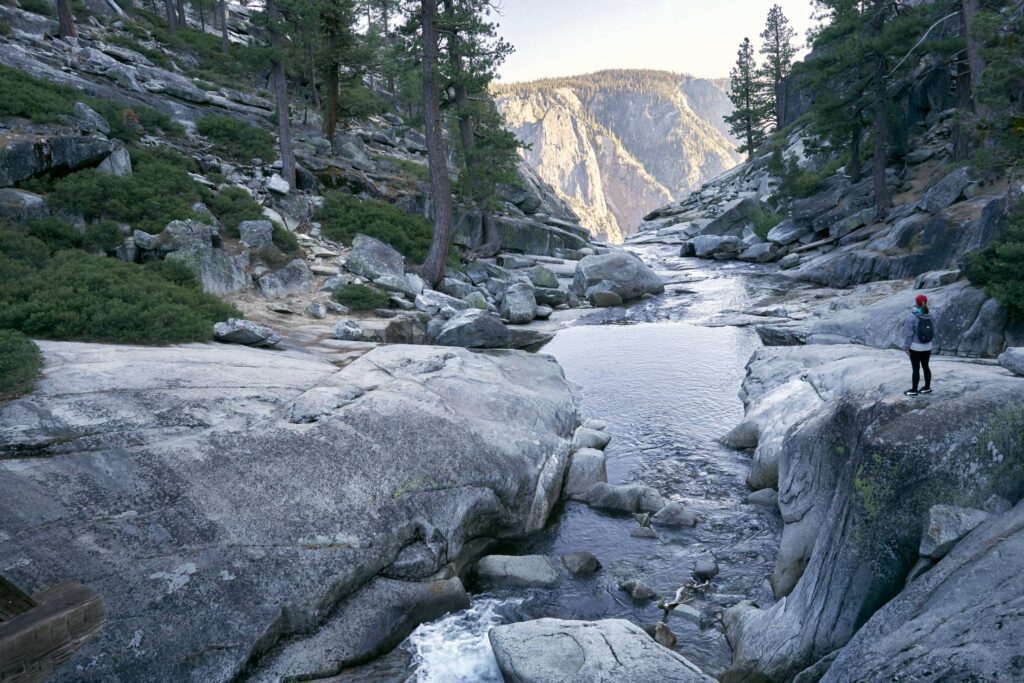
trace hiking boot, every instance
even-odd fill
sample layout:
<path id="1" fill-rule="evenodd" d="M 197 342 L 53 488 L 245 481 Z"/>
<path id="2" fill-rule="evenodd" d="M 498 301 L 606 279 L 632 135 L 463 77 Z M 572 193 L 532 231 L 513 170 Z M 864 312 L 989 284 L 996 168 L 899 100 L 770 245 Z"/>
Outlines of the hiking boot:
<path id="1" fill-rule="evenodd" d="M 920 391 L 920 394 L 930 394 L 934 391 L 931 388 L 927 387 Z"/>
<path id="2" fill-rule="evenodd" d="M 904 392 L 906 396 L 909 396 L 914 397 L 918 396 L 920 392 L 912 389 L 905 392 Z"/>

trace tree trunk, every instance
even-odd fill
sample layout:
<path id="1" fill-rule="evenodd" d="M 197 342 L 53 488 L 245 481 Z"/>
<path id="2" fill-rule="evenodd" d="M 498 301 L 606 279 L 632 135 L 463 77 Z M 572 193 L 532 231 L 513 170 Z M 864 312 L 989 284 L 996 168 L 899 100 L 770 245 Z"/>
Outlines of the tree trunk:
<path id="1" fill-rule="evenodd" d="M 338 120 L 339 108 L 339 65 L 336 61 L 337 43 L 337 34 L 332 30 L 328 37 L 328 47 L 329 63 L 327 68 L 326 81 L 327 98 L 324 125 L 325 135 L 333 147 Z"/>
<path id="2" fill-rule="evenodd" d="M 281 35 L 276 24 L 278 17 L 276 1 L 270 0 L 266 3 L 266 11 L 270 22 L 269 41 L 273 51 L 271 66 L 271 79 L 276 103 L 278 118 L 279 145 L 282 164 L 282 176 L 294 190 L 296 183 L 296 169 L 290 129 L 289 104 Z"/>
<path id="3" fill-rule="evenodd" d="M 185 0 L 176 0 L 177 4 L 177 20 L 178 26 L 183 28 L 187 27 L 187 20 L 185 4 Z"/>
<path id="4" fill-rule="evenodd" d="M 57 0 L 57 6 L 59 25 L 59 31 L 58 35 L 61 37 L 76 37 L 76 28 L 71 6 L 71 0 Z"/>
<path id="5" fill-rule="evenodd" d="M 860 126 L 857 126 L 851 135 L 850 154 L 850 177 L 853 184 L 859 183 L 862 178 L 861 149 L 861 142 L 862 132 Z"/>
<path id="6" fill-rule="evenodd" d="M 454 236 L 451 189 L 447 163 L 447 152 L 443 134 L 437 69 L 438 59 L 437 0 L 421 0 L 421 14 L 423 49 L 423 105 L 434 222 L 433 236 L 428 254 L 420 270 L 423 277 L 433 288 L 441 282 L 448 253 Z"/>
<path id="7" fill-rule="evenodd" d="M 873 180 L 875 199 L 876 219 L 880 220 L 885 218 L 891 206 L 891 199 L 886 181 L 886 170 L 888 150 L 888 140 L 889 132 L 887 102 L 888 95 L 885 83 L 885 65 L 883 57 L 879 56 L 875 59 L 874 85 L 875 89 L 874 118 L 874 133 Z"/>
<path id="8" fill-rule="evenodd" d="M 173 38 L 176 34 L 177 20 L 175 9 L 174 0 L 164 0 L 168 23 L 168 32 Z"/>
<path id="9" fill-rule="evenodd" d="M 966 43 L 967 60 L 969 69 L 970 82 L 972 91 L 981 81 L 985 66 L 981 53 L 981 49 L 973 33 L 975 17 L 978 11 L 978 0 L 962 0 L 961 11 L 961 24 Z"/>
<path id="10" fill-rule="evenodd" d="M 205 34 L 205 15 L 204 8 L 202 3 L 197 3 L 196 7 L 198 10 L 200 17 L 200 21 L 201 29 Z"/>
<path id="11" fill-rule="evenodd" d="M 229 29 L 229 16 L 227 0 L 220 0 L 219 11 L 221 18 L 221 47 L 223 54 L 228 55 L 230 46 Z"/>

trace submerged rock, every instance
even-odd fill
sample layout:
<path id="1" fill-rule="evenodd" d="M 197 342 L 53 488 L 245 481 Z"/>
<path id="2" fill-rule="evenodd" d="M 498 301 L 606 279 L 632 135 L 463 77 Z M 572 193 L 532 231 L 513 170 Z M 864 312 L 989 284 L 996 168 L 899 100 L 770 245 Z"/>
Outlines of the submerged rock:
<path id="1" fill-rule="evenodd" d="M 680 683 L 710 683 L 714 680 L 702 674 L 698 668 L 680 655 L 660 645 L 639 627 L 625 620 L 607 620 L 592 622 L 541 619 L 495 627 L 488 634 L 500 670 L 508 683 L 564 683 L 568 681 L 586 681 L 590 683 L 650 683 L 654 681 Z"/>
<path id="2" fill-rule="evenodd" d="M 601 570 L 601 565 L 597 558 L 592 554 L 584 551 L 577 551 L 562 556 L 561 560 L 564 566 L 573 574 L 591 574 Z"/>
<path id="3" fill-rule="evenodd" d="M 597 483 L 586 493 L 585 500 L 592 507 L 630 513 L 645 512 L 656 512 L 664 507 L 665 501 L 657 490 L 650 487 L 636 484 L 630 485 L 613 485 L 605 483 Z"/>
<path id="4" fill-rule="evenodd" d="M 513 556 L 491 555 L 483 558 L 475 565 L 474 574 L 477 580 L 493 586 L 522 588 L 535 587 L 551 587 L 557 583 L 557 573 L 547 557 L 537 555 L 529 556 Z"/>
<path id="5" fill-rule="evenodd" d="M 670 502 L 655 513 L 651 518 L 651 523 L 662 526 L 673 527 L 692 527 L 696 525 L 698 520 L 696 514 L 687 508 L 680 502 Z"/>
<path id="6" fill-rule="evenodd" d="M 606 459 L 602 451 L 590 448 L 584 448 L 576 451 L 573 455 L 563 492 L 564 496 L 571 499 L 580 500 L 584 499 L 592 487 L 598 483 L 607 482 Z"/>

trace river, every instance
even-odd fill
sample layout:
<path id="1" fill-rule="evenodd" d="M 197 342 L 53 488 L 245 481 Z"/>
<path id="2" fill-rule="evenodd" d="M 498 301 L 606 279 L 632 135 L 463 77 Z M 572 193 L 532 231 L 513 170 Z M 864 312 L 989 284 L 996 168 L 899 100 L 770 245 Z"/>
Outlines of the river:
<path id="1" fill-rule="evenodd" d="M 743 599 L 771 602 L 767 582 L 782 529 L 777 512 L 745 503 L 749 455 L 724 448 L 718 441 L 744 414 L 738 395 L 748 358 L 761 344 L 753 329 L 713 326 L 712 318 L 721 311 L 743 307 L 775 291 L 774 278 L 755 268 L 676 258 L 671 248 L 648 246 L 636 251 L 658 270 L 673 275 L 665 294 L 621 310 L 596 312 L 563 330 L 541 352 L 555 356 L 582 395 L 581 414 L 605 421 L 613 439 L 606 452 L 609 483 L 641 483 L 658 488 L 667 499 L 681 501 L 702 520 L 694 529 L 658 532 L 658 539 L 632 537 L 629 532 L 639 526 L 632 516 L 607 514 L 574 502 L 558 505 L 545 529 L 522 542 L 495 550 L 505 554 L 546 554 L 561 571 L 557 587 L 541 590 L 508 590 L 474 593 L 472 608 L 420 626 L 393 654 L 337 680 L 389 680 L 432 683 L 464 681 L 502 681 L 485 635 L 496 624 L 545 617 L 572 619 L 625 618 L 646 627 L 667 617 L 654 601 L 637 603 L 617 587 L 622 579 L 638 579 L 667 597 L 692 580 L 693 560 L 709 551 L 717 560 L 722 572 L 689 604 L 702 614 L 671 612 L 666 621 L 679 640 L 677 651 L 714 676 L 727 668 L 731 654 L 716 618 L 723 609 Z M 600 573 L 578 578 L 561 569 L 560 555 L 577 550 L 592 552 L 602 563 Z"/>

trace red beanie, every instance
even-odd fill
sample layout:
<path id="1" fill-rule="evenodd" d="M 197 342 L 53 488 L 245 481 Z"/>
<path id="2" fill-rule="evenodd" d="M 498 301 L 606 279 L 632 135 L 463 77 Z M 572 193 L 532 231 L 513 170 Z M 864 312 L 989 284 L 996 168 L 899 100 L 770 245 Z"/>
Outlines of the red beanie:
<path id="1" fill-rule="evenodd" d="M 916 304 L 919 305 L 926 305 L 928 302 L 928 297 L 922 294 L 923 295 L 918 295 L 916 299 Z"/>

